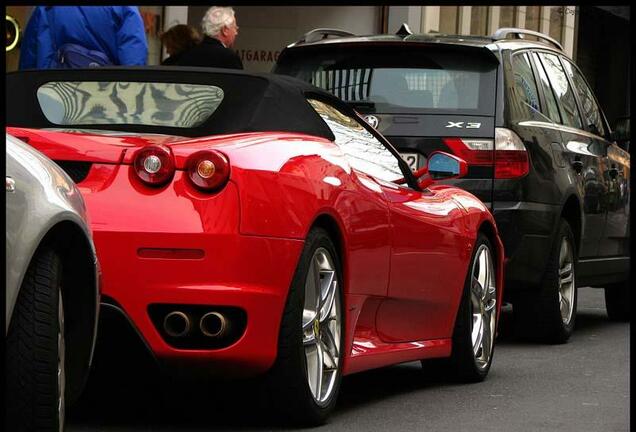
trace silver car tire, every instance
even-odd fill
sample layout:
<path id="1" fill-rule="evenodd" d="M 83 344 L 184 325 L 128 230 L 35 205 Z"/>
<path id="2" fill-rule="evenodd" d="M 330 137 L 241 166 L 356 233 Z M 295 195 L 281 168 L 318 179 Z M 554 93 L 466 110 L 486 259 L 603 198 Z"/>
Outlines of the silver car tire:
<path id="1" fill-rule="evenodd" d="M 341 262 L 333 242 L 327 232 L 321 228 L 314 228 L 309 232 L 291 285 L 281 323 L 277 359 L 267 378 L 272 407 L 285 422 L 306 426 L 324 424 L 335 406 L 341 381 L 344 322 Z"/>
<path id="2" fill-rule="evenodd" d="M 494 352 L 498 315 L 498 297 L 496 255 L 490 241 L 484 234 L 480 233 L 475 242 L 456 318 L 452 339 L 451 356 L 448 363 L 450 367 L 448 378 L 462 382 L 479 382 L 485 380 L 491 366 Z M 423 366 L 426 367 L 427 363 L 423 361 Z"/>
<path id="3" fill-rule="evenodd" d="M 48 247 L 41 247 L 34 256 L 25 275 L 13 313 L 7 337 L 7 361 L 6 374 L 7 392 L 6 405 L 7 411 L 6 430 L 16 431 L 39 430 L 64 430 L 65 414 L 65 388 L 66 380 L 64 323 L 61 283 L 62 263 L 58 254 Z"/>

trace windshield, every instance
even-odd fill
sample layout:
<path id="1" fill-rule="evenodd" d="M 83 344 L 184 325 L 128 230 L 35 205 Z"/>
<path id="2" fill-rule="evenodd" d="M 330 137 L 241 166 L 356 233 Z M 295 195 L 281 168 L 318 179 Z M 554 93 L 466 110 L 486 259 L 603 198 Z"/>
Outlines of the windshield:
<path id="1" fill-rule="evenodd" d="M 381 46 L 348 46 L 342 47 L 333 45 L 290 50 L 280 61 L 274 72 L 294 76 L 330 92 L 356 107 L 360 112 L 395 113 L 444 113 L 494 115 L 496 65 L 481 53 L 451 50 L 442 50 L 429 47 Z"/>

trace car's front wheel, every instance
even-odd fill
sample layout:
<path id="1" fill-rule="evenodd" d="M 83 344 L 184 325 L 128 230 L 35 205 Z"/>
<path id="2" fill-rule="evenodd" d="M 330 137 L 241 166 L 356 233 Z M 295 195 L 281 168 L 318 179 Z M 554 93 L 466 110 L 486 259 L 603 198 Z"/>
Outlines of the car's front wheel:
<path id="1" fill-rule="evenodd" d="M 294 423 L 313 425 L 324 423 L 335 405 L 340 385 L 342 364 L 342 345 L 344 324 L 342 306 L 342 287 L 341 264 L 336 250 L 327 232 L 319 227 L 309 233 L 291 286 L 281 324 L 277 359 L 267 378 L 268 387 L 272 393 L 270 399 L 275 410 Z"/>
<path id="2" fill-rule="evenodd" d="M 61 287 L 61 277 L 62 265 L 59 256 L 52 250 L 45 247 L 36 252 L 26 272 L 13 312 L 6 341 L 7 416 L 6 421 L 8 431 L 63 430 L 65 414 L 65 381 L 66 377 L 65 358 L 64 314 Z"/>

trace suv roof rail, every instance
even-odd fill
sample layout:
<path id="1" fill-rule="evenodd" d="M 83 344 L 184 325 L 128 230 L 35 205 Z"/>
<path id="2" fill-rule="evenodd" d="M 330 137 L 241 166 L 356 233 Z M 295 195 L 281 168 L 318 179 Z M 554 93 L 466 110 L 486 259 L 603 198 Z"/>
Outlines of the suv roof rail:
<path id="1" fill-rule="evenodd" d="M 290 45 L 291 46 L 296 45 L 302 43 L 314 42 L 323 39 L 325 39 L 329 36 L 336 36 L 340 37 L 351 36 L 356 36 L 355 34 L 344 30 L 328 28 L 318 28 L 310 31 L 306 33 L 297 41 Z"/>
<path id="2" fill-rule="evenodd" d="M 529 35 L 534 36 L 540 39 L 546 40 L 556 46 L 559 50 L 563 51 L 563 47 L 559 42 L 552 38 L 542 33 L 530 30 L 518 28 L 500 28 L 491 36 L 493 40 L 501 40 L 505 39 L 510 35 L 516 35 L 519 39 L 523 39 L 523 35 Z"/>

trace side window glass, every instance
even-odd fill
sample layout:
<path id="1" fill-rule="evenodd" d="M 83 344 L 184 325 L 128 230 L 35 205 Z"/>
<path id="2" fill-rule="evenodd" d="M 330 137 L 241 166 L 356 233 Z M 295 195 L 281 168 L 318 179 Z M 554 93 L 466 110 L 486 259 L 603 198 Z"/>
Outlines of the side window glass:
<path id="1" fill-rule="evenodd" d="M 516 99 L 520 101 L 522 106 L 518 107 L 520 111 L 520 116 L 524 119 L 533 119 L 535 116 L 534 112 L 540 112 L 540 106 L 537 88 L 533 73 L 530 65 L 527 53 L 513 55 L 514 85 L 516 95 Z"/>
<path id="2" fill-rule="evenodd" d="M 383 181 L 392 182 L 403 177 L 396 157 L 378 140 L 353 118 L 341 112 L 332 106 L 320 101 L 307 99 L 311 105 L 327 124 L 335 136 L 335 142 L 342 150 L 351 166 L 355 169 Z"/>
<path id="3" fill-rule="evenodd" d="M 532 53 L 539 78 L 538 80 L 539 84 L 542 88 L 546 102 L 546 106 L 544 112 L 551 120 L 558 124 L 562 124 L 562 123 L 555 95 L 549 81 L 545 71 L 536 53 Z"/>
<path id="4" fill-rule="evenodd" d="M 538 55 L 545 69 L 560 106 L 564 124 L 575 128 L 582 129 L 582 124 L 574 96 L 573 91 L 568 82 L 564 71 L 556 55 L 540 53 Z"/>
<path id="5" fill-rule="evenodd" d="M 563 64 L 567 73 L 571 78 L 580 101 L 584 119 L 587 130 L 600 136 L 605 136 L 605 130 L 599 108 L 591 90 L 588 86 L 579 70 L 568 61 L 564 59 Z"/>

